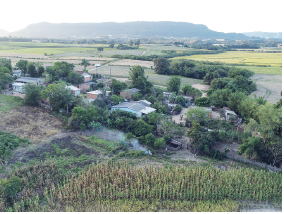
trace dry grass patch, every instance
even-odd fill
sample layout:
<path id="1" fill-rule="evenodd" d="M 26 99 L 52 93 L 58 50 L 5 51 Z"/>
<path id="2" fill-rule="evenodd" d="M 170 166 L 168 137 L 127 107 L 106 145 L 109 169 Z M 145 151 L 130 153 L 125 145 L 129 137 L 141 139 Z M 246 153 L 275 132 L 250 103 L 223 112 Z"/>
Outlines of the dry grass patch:
<path id="1" fill-rule="evenodd" d="M 16 134 L 18 136 L 24 138 L 29 138 L 33 143 L 37 143 L 43 141 L 48 137 L 52 135 L 56 134 L 62 131 L 63 122 L 59 119 L 51 115 L 40 108 L 23 106 L 23 107 L 16 108 L 8 111 L 4 113 L 0 113 L 0 128 L 5 131 Z"/>

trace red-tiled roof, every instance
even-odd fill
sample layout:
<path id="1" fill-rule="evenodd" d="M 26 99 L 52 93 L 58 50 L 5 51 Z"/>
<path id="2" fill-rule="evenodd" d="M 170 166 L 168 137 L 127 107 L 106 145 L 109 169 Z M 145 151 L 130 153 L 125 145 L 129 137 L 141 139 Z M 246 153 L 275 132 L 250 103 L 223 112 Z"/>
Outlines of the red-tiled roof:
<path id="1" fill-rule="evenodd" d="M 78 73 L 80 74 L 83 74 L 85 72 L 83 71 L 73 71 Z"/>

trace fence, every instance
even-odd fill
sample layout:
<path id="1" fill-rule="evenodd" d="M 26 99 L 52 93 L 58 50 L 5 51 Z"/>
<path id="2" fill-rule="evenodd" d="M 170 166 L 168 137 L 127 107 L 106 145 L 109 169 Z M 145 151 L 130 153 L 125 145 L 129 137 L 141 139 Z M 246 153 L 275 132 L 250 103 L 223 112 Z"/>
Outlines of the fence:
<path id="1" fill-rule="evenodd" d="M 244 159 L 240 157 L 233 155 L 233 156 L 226 154 L 227 158 L 239 161 L 244 163 L 248 163 L 255 166 L 263 168 L 267 168 L 272 171 L 274 171 L 272 172 L 278 171 L 282 172 L 282 169 L 280 168 L 274 167 L 270 165 L 267 165 L 267 164 L 254 161 L 248 160 L 249 159 Z"/>

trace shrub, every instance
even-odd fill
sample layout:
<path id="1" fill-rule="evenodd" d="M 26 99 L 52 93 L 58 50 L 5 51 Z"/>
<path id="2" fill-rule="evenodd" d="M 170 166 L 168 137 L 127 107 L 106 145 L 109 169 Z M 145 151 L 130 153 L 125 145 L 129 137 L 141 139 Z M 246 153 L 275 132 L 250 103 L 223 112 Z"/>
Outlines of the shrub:
<path id="1" fill-rule="evenodd" d="M 135 138 L 135 135 L 131 132 L 126 133 L 126 137 L 125 135 L 126 140 L 129 140 Z"/>
<path id="2" fill-rule="evenodd" d="M 209 107 L 211 103 L 209 99 L 206 97 L 198 97 L 200 98 L 196 98 L 194 102 L 196 106 L 205 107 Z"/>
<path id="3" fill-rule="evenodd" d="M 156 139 L 154 143 L 154 147 L 159 148 L 161 148 L 165 146 L 166 142 L 164 138 L 162 137 L 163 138 Z"/>
<path id="4" fill-rule="evenodd" d="M 180 105 L 178 105 L 174 107 L 176 108 L 172 109 L 177 112 L 179 114 L 182 110 L 182 106 Z"/>
<path id="5" fill-rule="evenodd" d="M 146 144 L 150 146 L 153 146 L 155 141 L 155 136 L 151 133 L 149 134 L 148 134 L 145 136 Z"/>
<path id="6" fill-rule="evenodd" d="M 16 193 L 18 193 L 22 188 L 22 182 L 20 178 L 16 176 L 12 176 L 9 180 L 5 179 L 1 180 L 0 183 L 0 187 L 2 187 L 0 191 L 0 193 L 4 195 L 4 196 L 9 198 L 11 197 L 15 197 Z"/>

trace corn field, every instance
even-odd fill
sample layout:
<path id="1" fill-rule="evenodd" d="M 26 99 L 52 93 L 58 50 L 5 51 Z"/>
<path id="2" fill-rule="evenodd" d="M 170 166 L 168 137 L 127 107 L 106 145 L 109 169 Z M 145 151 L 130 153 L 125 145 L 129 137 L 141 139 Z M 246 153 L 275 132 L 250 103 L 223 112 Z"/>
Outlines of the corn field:
<path id="1" fill-rule="evenodd" d="M 204 200 L 222 200 L 226 199 L 237 200 L 268 201 L 279 202 L 282 200 L 282 174 L 278 173 L 271 173 L 263 171 L 256 171 L 242 168 L 238 169 L 232 169 L 228 171 L 224 171 L 210 166 L 206 167 L 194 166 L 185 168 L 183 167 L 177 167 L 172 169 L 147 166 L 140 168 L 130 165 L 126 162 L 106 162 L 96 166 L 92 166 L 86 171 L 82 173 L 76 178 L 70 178 L 66 179 L 63 185 L 58 187 L 54 186 L 50 189 L 48 199 L 57 201 L 64 204 L 73 203 L 80 201 L 92 201 L 96 199 L 152 199 L 187 200 L 191 201 Z"/>

